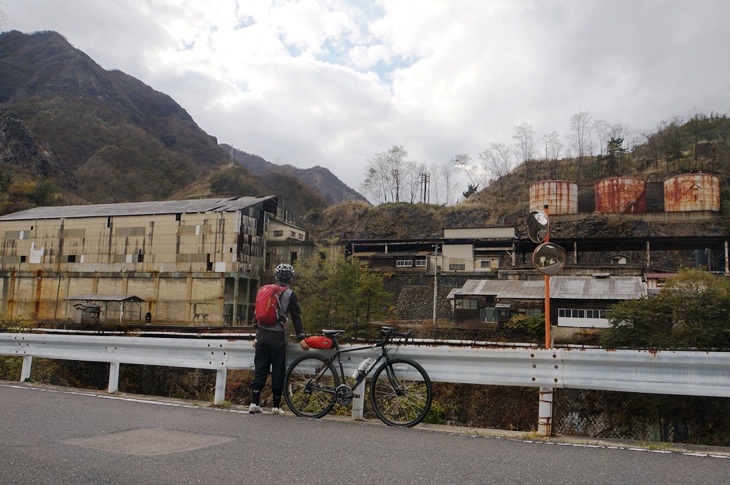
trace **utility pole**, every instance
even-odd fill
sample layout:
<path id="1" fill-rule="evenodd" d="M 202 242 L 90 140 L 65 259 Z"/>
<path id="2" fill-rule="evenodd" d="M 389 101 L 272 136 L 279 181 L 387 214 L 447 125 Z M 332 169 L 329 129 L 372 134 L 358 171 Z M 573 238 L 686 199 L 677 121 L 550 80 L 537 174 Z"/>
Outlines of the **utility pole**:
<path id="1" fill-rule="evenodd" d="M 426 173 L 420 173 L 421 193 L 421 202 L 430 203 L 430 174 Z"/>

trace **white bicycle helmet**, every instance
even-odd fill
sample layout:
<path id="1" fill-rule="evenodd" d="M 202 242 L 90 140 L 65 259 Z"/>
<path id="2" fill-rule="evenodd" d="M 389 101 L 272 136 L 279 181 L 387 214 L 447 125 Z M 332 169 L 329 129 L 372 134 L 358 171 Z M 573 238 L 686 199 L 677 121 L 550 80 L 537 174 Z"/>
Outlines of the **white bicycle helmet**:
<path id="1" fill-rule="evenodd" d="M 276 278 L 282 281 L 289 281 L 293 278 L 294 274 L 294 270 L 292 266 L 288 264 L 283 263 L 278 265 L 275 269 L 275 274 Z"/>

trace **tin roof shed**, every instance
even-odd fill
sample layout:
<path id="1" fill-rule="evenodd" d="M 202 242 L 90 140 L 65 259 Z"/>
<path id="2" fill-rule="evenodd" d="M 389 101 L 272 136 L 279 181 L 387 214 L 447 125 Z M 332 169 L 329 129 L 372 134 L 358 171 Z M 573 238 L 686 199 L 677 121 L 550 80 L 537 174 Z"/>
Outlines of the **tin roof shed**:
<path id="1" fill-rule="evenodd" d="M 276 196 L 253 197 L 245 196 L 244 197 L 144 202 L 61 206 L 39 207 L 1 216 L 0 220 L 26 220 L 72 218 L 131 216 L 163 214 L 218 212 L 224 212 L 240 210 L 262 202 L 273 201 L 276 205 Z M 275 208 L 269 212 L 276 213 Z"/>
<path id="2" fill-rule="evenodd" d="M 646 295 L 646 284 L 639 276 L 613 277 L 583 277 L 551 276 L 550 281 L 550 299 L 593 300 L 618 300 L 635 299 Z M 545 283 L 541 280 L 467 280 L 463 287 L 452 289 L 447 298 L 454 299 L 457 295 L 461 297 L 470 296 L 494 296 L 498 299 L 544 299 Z"/>

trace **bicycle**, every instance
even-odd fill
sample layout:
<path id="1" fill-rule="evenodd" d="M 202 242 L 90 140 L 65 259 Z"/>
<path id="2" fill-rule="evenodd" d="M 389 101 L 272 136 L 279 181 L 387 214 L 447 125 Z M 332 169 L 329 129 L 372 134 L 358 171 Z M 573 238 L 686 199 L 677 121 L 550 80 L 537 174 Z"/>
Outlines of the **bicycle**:
<path id="1" fill-rule="evenodd" d="M 394 337 L 411 338 L 414 332 L 396 333 L 392 327 L 382 327 L 379 336 L 379 340 L 373 345 L 344 349 L 340 348 L 338 340 L 345 332 L 344 330 L 322 330 L 323 335 L 332 340 L 334 353 L 330 358 L 320 354 L 306 354 L 296 359 L 288 368 L 285 375 L 285 400 L 290 410 L 297 416 L 319 418 L 328 414 L 336 403 L 347 407 L 353 399 L 360 396 L 353 391 L 374 371 L 370 384 L 370 401 L 378 418 L 386 424 L 393 426 L 411 427 L 421 422 L 429 411 L 433 393 L 430 378 L 421 365 L 409 359 L 391 357 L 388 347 Z M 347 385 L 342 360 L 342 354 L 380 347 L 381 354 L 364 369 L 359 369 L 353 385 Z M 339 373 L 334 367 L 338 363 Z"/>

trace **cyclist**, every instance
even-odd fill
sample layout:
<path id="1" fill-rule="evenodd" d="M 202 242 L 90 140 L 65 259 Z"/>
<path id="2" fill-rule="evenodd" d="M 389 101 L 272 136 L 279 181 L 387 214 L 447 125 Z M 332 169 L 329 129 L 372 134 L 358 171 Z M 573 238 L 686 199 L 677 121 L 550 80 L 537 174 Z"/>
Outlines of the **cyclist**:
<path id="1" fill-rule="evenodd" d="M 261 391 L 265 385 L 268 374 L 271 373 L 271 382 L 273 397 L 272 414 L 285 414 L 281 407 L 281 400 L 286 369 L 287 331 L 288 320 L 285 315 L 288 313 L 294 326 L 302 350 L 309 350 L 305 337 L 297 295 L 290 287 L 294 272 L 293 266 L 286 264 L 279 264 L 275 269 L 276 284 L 286 288 L 280 295 L 280 313 L 284 318 L 272 325 L 264 326 L 258 325 L 253 345 L 255 349 L 254 363 L 255 371 L 252 386 L 252 401 L 249 408 L 249 413 L 261 413 L 260 398 Z"/>

